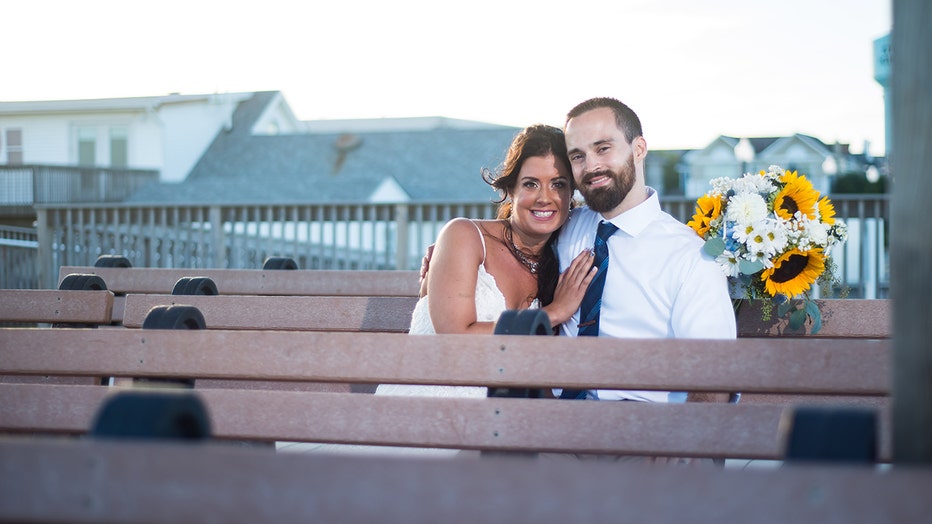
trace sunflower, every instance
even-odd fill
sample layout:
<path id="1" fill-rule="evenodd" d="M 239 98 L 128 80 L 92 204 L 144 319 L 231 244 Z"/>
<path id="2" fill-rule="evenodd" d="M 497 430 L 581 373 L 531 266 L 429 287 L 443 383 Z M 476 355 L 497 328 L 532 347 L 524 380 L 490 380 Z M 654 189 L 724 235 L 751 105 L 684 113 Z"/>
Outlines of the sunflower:
<path id="1" fill-rule="evenodd" d="M 777 194 L 774 201 L 773 208 L 777 215 L 790 221 L 798 210 L 811 219 L 815 219 L 819 192 L 814 189 L 811 182 L 804 176 L 797 176 L 797 171 L 786 171 L 779 181 L 785 185 Z"/>
<path id="2" fill-rule="evenodd" d="M 692 228 L 702 237 L 708 232 L 711 226 L 711 222 L 720 216 L 722 209 L 722 201 L 719 196 L 707 194 L 699 198 L 696 204 L 695 213 L 692 219 L 686 224 Z"/>
<path id="3" fill-rule="evenodd" d="M 767 293 L 771 296 L 782 294 L 788 297 L 794 297 L 806 292 L 822 273 L 825 267 L 825 257 L 821 248 L 807 251 L 802 251 L 798 249 L 792 249 L 775 259 L 773 267 L 763 270 L 761 274 L 761 279 L 764 283 Z"/>
<path id="4" fill-rule="evenodd" d="M 834 218 L 835 214 L 834 206 L 827 196 L 821 198 L 818 202 L 818 209 L 822 222 L 828 225 L 833 225 L 835 222 Z"/>

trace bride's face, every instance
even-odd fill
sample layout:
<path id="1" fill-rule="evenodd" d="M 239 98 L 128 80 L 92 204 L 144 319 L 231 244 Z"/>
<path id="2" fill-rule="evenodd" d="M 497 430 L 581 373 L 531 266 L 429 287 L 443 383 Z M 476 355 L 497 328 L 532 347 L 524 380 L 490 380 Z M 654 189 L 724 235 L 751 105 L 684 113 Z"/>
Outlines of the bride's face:
<path id="1" fill-rule="evenodd" d="M 525 160 L 518 174 L 516 184 L 511 195 L 512 207 L 511 225 L 527 236 L 548 236 L 560 227 L 567 219 L 572 192 L 572 175 L 568 168 L 551 154 L 544 156 L 529 157 Z"/>

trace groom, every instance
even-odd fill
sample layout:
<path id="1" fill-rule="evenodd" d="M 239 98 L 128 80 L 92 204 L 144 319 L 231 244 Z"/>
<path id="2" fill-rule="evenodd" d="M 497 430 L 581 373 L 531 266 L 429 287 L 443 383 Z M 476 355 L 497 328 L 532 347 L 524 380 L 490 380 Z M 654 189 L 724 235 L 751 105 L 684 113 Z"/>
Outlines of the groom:
<path id="1" fill-rule="evenodd" d="M 703 242 L 694 231 L 661 209 L 657 193 L 645 184 L 644 161 L 648 151 L 639 118 L 628 106 L 613 98 L 593 98 L 576 106 L 568 113 L 565 128 L 567 148 L 575 182 L 588 207 L 573 209 L 558 238 L 557 249 L 563 272 L 576 252 L 596 246 L 596 265 L 602 265 L 578 313 L 561 326 L 564 336 L 593 335 L 623 338 L 677 338 L 732 339 L 736 338 L 736 324 L 725 275 L 716 262 L 702 251 Z M 687 399 L 683 393 L 646 391 L 591 390 L 562 397 L 657 402 L 681 402 Z M 723 401 L 728 394 L 691 394 L 689 401 Z"/>
<path id="2" fill-rule="evenodd" d="M 573 209 L 560 234 L 557 247 L 562 272 L 577 253 L 593 247 L 607 258 L 592 285 L 580 310 L 560 328 L 565 336 L 592 335 L 625 338 L 674 338 L 735 339 L 736 323 L 725 276 L 716 262 L 702 252 L 703 241 L 693 230 L 661 210 L 657 193 L 645 184 L 644 163 L 648 150 L 637 115 L 626 105 L 613 98 L 593 98 L 578 105 L 568 113 L 565 128 L 567 148 L 576 184 L 588 207 Z M 563 398 L 660 402 L 682 402 L 688 399 L 684 393 L 647 391 L 589 390 L 562 393 Z M 688 400 L 724 402 L 728 394 L 690 394 Z M 428 269 L 431 252 L 429 247 L 421 268 L 422 281 Z M 596 244 L 597 233 L 601 229 L 605 237 Z"/>

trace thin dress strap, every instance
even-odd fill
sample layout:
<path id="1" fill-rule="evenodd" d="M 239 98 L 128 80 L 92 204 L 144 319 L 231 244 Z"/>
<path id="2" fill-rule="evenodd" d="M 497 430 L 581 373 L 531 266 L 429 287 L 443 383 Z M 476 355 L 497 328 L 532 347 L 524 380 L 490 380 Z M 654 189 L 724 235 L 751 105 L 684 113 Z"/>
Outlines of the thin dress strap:
<path id="1" fill-rule="evenodd" d="M 486 258 L 486 246 L 482 230 L 476 222 L 470 219 L 470 221 L 476 228 L 480 236 L 480 240 L 482 244 L 483 250 L 483 254 L 482 265 L 484 265 Z"/>

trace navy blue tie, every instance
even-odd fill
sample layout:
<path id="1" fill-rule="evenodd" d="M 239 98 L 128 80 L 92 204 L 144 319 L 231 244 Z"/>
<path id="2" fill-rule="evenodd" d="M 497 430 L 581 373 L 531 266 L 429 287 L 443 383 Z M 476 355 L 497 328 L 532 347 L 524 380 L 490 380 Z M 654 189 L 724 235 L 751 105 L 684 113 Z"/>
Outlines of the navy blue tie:
<path id="1" fill-rule="evenodd" d="M 611 223 L 602 221 L 599 225 L 594 246 L 594 265 L 598 267 L 598 271 L 587 290 L 581 303 L 578 330 L 578 336 L 599 336 L 599 316 L 609 259 L 607 239 L 619 229 Z"/>
<path id="2" fill-rule="evenodd" d="M 578 336 L 599 336 L 599 320 L 602 297 L 609 261 L 607 241 L 609 237 L 617 231 L 618 227 L 609 222 L 602 221 L 599 225 L 594 246 L 594 266 L 599 268 L 597 273 L 590 284 L 581 303 L 578 330 Z M 570 390 L 564 389 L 560 397 L 562 399 L 583 399 L 587 396 L 585 390 Z"/>

